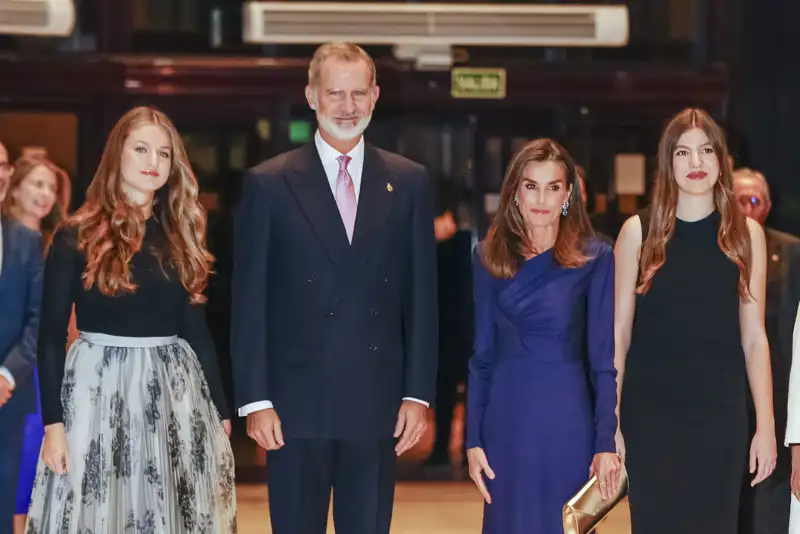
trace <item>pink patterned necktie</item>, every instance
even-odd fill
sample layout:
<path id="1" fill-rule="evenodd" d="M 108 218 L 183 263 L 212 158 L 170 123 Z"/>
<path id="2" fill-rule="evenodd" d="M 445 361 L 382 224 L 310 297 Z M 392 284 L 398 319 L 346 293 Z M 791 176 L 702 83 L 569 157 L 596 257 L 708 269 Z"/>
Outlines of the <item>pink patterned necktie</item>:
<path id="1" fill-rule="evenodd" d="M 336 202 L 346 230 L 349 241 L 352 243 L 352 239 L 357 210 L 357 204 L 354 185 L 351 177 L 347 169 L 347 166 L 351 159 L 348 155 L 342 155 L 337 158 L 340 166 L 337 178 L 336 187 Z"/>

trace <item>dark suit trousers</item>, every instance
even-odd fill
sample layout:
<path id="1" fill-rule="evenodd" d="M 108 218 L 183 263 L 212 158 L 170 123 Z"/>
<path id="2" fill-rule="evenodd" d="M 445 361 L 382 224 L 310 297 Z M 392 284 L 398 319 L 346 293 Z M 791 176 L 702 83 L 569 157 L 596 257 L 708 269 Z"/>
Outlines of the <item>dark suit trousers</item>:
<path id="1" fill-rule="evenodd" d="M 747 485 L 744 489 L 740 513 L 740 523 L 739 534 L 786 534 L 789 529 L 789 516 L 792 496 L 790 486 L 790 474 L 776 471 L 773 474 L 754 488 L 749 488 L 749 483 L 755 475 L 748 475 Z"/>
<path id="2" fill-rule="evenodd" d="M 267 466 L 271 522 L 273 534 L 325 534 L 331 493 L 333 489 L 333 515 L 336 532 L 344 534 L 389 534 L 394 498 L 396 456 L 394 450 L 395 440 L 340 440 L 318 439 L 286 439 L 283 449 L 267 452 Z"/>
<path id="3" fill-rule="evenodd" d="M 13 413 L 0 415 L 0 534 L 13 534 L 13 519 L 15 514 L 19 472 L 21 461 L 26 414 L 15 411 Z"/>

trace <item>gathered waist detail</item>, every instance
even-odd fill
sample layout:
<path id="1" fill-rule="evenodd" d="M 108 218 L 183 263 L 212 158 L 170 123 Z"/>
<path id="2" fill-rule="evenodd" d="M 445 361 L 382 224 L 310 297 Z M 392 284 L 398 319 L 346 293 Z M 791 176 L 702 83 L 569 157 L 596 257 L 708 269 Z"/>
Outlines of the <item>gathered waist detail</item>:
<path id="1" fill-rule="evenodd" d="M 100 333 L 88 332 L 80 332 L 80 339 L 92 344 L 114 347 L 135 348 L 142 348 L 163 346 L 173 344 L 177 342 L 179 336 L 139 337 L 118 336 Z"/>

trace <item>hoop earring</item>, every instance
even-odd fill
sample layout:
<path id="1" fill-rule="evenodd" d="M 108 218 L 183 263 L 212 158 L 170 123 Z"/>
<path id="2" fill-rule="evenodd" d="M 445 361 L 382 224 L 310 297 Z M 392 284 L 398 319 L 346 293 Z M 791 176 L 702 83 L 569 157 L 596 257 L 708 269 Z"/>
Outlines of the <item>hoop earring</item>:
<path id="1" fill-rule="evenodd" d="M 562 209 L 562 216 L 566 217 L 568 213 L 569 202 L 568 200 L 563 204 Z"/>

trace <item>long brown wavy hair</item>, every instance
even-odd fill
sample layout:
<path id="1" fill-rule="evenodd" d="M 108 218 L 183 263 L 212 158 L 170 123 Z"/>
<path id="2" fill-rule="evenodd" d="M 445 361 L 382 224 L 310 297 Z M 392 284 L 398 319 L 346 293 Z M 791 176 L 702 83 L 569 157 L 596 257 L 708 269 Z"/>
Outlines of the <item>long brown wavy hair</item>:
<path id="1" fill-rule="evenodd" d="M 674 233 L 679 189 L 673 172 L 673 155 L 680 137 L 687 131 L 698 128 L 706 134 L 719 162 L 720 175 L 714 187 L 714 203 L 722 218 L 718 233 L 718 246 L 738 267 L 740 273 L 738 291 L 741 299 L 750 299 L 749 285 L 751 270 L 751 241 L 746 219 L 740 208 L 733 191 L 732 171 L 724 134 L 722 130 L 707 113 L 699 109 L 689 108 L 674 116 L 663 131 L 659 144 L 657 169 L 655 178 L 650 221 L 647 236 L 642 248 L 640 260 L 640 280 L 636 292 L 643 295 L 650 288 L 653 278 L 666 259 L 666 247 Z"/>
<path id="2" fill-rule="evenodd" d="M 152 214 L 163 228 L 165 237 L 164 250 L 156 251 L 160 261 L 169 261 L 189 295 L 192 303 L 205 302 L 203 292 L 207 284 L 213 258 L 206 248 L 206 214 L 198 199 L 198 183 L 189 163 L 185 148 L 177 131 L 170 119 L 164 113 L 149 107 L 137 107 L 125 114 L 114 127 L 109 137 L 97 171 L 87 191 L 86 201 L 68 222 L 78 227 L 78 248 L 86 254 L 87 264 L 81 280 L 87 290 L 96 285 L 102 294 L 109 296 L 135 292 L 137 286 L 131 281 L 130 260 L 141 248 L 145 230 L 145 217 L 141 210 L 129 202 L 121 187 L 121 157 L 124 143 L 131 131 L 143 125 L 154 124 L 163 128 L 170 138 L 172 161 L 167 183 L 156 192 Z"/>
<path id="3" fill-rule="evenodd" d="M 71 182 L 68 174 L 49 159 L 38 157 L 20 157 L 14 163 L 14 171 L 11 176 L 7 195 L 1 211 L 15 219 L 19 218 L 19 208 L 16 203 L 13 193 L 33 171 L 41 166 L 47 168 L 55 176 L 57 189 L 55 202 L 49 214 L 41 220 L 39 229 L 42 236 L 42 250 L 47 250 L 57 227 L 67 218 L 71 197 Z"/>
<path id="4" fill-rule="evenodd" d="M 561 163 L 565 169 L 567 185 L 571 190 L 566 217 L 559 215 L 559 225 L 554 250 L 555 260 L 564 267 L 573 268 L 582 266 L 589 259 L 586 254 L 586 241 L 593 233 L 581 195 L 581 189 L 577 181 L 577 167 L 572 157 L 561 145 L 550 139 L 537 139 L 526 144 L 514 155 L 508 167 L 501 190 L 498 210 L 493 220 L 482 248 L 482 261 L 492 275 L 501 278 L 510 278 L 514 276 L 527 255 L 540 252 L 534 249 L 521 213 L 513 198 L 519 191 L 525 167 L 530 163 L 553 161 Z"/>

